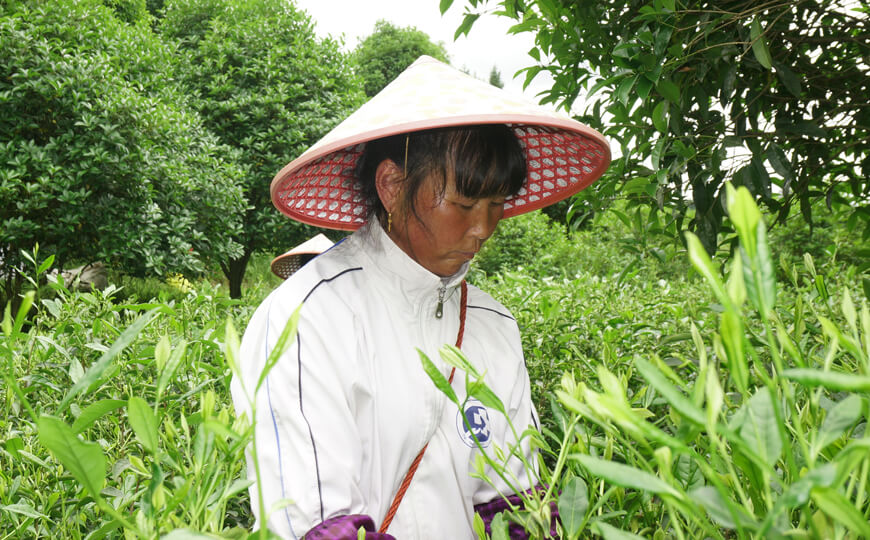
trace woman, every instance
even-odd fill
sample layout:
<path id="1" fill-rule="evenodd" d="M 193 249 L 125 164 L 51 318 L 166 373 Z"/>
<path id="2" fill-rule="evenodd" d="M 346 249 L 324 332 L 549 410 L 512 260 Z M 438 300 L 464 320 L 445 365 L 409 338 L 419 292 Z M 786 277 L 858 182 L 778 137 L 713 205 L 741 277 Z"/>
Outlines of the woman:
<path id="1" fill-rule="evenodd" d="M 517 324 L 506 308 L 463 280 L 471 259 L 494 231 L 499 220 L 550 204 L 584 188 L 601 175 L 609 162 L 609 149 L 601 136 L 578 123 L 512 97 L 428 57 L 421 58 L 380 93 L 277 175 L 272 185 L 272 199 L 282 212 L 305 223 L 356 232 L 300 269 L 266 299 L 251 320 L 242 342 L 243 376 L 233 382 L 233 396 L 239 413 L 253 414 L 242 388 L 253 388 L 282 328 L 301 303 L 297 338 L 269 373 L 256 398 L 256 436 L 265 512 L 285 500 L 285 504 L 265 517 L 259 507 L 257 486 L 250 487 L 259 523 L 286 538 L 357 538 L 357 528 L 365 527 L 369 539 L 473 538 L 472 523 L 475 509 L 503 509 L 507 485 L 492 486 L 470 476 L 478 445 L 506 448 L 514 442 L 507 421 L 471 399 L 463 411 L 456 411 L 424 373 L 417 350 L 424 352 L 447 377 L 451 373 L 437 353 L 444 344 L 457 344 L 504 403 L 513 424 L 520 431 L 536 422 Z M 517 459 L 511 465 L 523 488 L 535 486 Z M 465 397 L 462 374 L 453 386 L 461 401 Z"/>

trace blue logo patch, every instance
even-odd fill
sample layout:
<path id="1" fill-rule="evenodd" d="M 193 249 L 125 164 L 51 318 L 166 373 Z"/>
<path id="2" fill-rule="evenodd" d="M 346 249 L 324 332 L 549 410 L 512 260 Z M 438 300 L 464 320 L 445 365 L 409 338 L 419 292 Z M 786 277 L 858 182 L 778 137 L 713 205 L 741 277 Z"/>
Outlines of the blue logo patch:
<path id="1" fill-rule="evenodd" d="M 491 434 L 488 411 L 478 400 L 473 399 L 469 399 L 465 406 L 465 411 L 457 411 L 456 420 L 456 425 L 459 436 L 466 445 L 470 447 L 475 447 L 475 436 L 481 447 L 488 447 L 491 442 Z"/>

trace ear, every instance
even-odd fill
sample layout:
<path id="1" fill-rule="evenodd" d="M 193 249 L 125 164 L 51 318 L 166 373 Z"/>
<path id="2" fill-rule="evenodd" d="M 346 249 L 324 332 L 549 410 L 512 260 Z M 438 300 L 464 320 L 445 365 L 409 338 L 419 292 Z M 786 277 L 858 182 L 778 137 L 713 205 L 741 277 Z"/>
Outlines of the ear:
<path id="1" fill-rule="evenodd" d="M 375 173 L 376 188 L 380 199 L 386 211 L 390 213 L 394 212 L 399 204 L 399 197 L 401 190 L 401 185 L 404 180 L 404 175 L 402 171 L 395 162 L 389 159 L 385 159 L 378 164 Z"/>

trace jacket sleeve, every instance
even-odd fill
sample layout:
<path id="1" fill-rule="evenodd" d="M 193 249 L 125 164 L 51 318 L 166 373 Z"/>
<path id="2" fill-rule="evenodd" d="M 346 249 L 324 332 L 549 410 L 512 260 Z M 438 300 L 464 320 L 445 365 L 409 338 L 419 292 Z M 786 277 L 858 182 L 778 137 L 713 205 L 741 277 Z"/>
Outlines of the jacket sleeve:
<path id="1" fill-rule="evenodd" d="M 333 517 L 353 514 L 366 515 L 366 502 L 360 489 L 361 445 L 351 401 L 351 388 L 358 375 L 355 360 L 359 353 L 351 315 L 343 315 L 336 310 L 326 314 L 306 305 L 302 310 L 296 337 L 269 373 L 256 395 L 256 424 L 254 433 L 265 508 L 260 509 L 256 483 L 250 488 L 253 511 L 261 527 L 265 521 L 269 529 L 284 538 L 300 538 L 311 529 Z M 247 400 L 253 393 L 263 367 L 288 319 L 298 305 L 274 294 L 260 306 L 248 325 L 241 347 L 242 381 L 234 380 L 232 387 L 237 412 L 253 416 Z M 248 455 L 248 478 L 256 479 L 253 459 Z"/>

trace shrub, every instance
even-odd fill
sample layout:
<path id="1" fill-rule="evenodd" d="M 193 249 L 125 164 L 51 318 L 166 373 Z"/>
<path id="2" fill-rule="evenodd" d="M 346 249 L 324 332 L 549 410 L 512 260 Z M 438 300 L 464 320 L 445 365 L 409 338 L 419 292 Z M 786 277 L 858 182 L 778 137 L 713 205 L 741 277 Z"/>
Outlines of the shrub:
<path id="1" fill-rule="evenodd" d="M 238 233 L 245 204 L 237 182 L 240 170 L 223 159 L 231 153 L 204 130 L 200 118 L 185 107 L 185 98 L 165 75 L 173 61 L 172 51 L 153 36 L 145 24 L 134 26 L 120 22 L 98 0 L 60 0 L 46 3 L 28 2 L 0 17 L 0 73 L 0 96 L 0 200 L 11 202 L 0 206 L 0 257 L 6 297 L 12 297 L 20 283 L 12 269 L 21 266 L 20 252 L 39 243 L 45 251 L 55 254 L 59 267 L 71 261 L 102 261 L 136 275 L 162 275 L 169 271 L 195 274 L 204 271 L 207 261 L 240 253 L 240 246 L 231 239 Z"/>
<path id="2" fill-rule="evenodd" d="M 0 373 L 5 381 L 0 422 L 5 440 L 0 449 L 0 519 L 9 538 L 158 537 L 180 528 L 175 536 L 190 537 L 190 530 L 243 538 L 252 525 L 246 490 L 250 482 L 244 479 L 246 437 L 244 424 L 234 418 L 228 394 L 229 372 L 223 356 L 229 315 L 244 324 L 253 309 L 218 295 L 204 282 L 179 300 L 162 303 L 118 303 L 114 286 L 92 293 L 72 293 L 60 283 L 52 282 L 53 298 L 43 298 L 39 315 L 27 320 L 33 293 L 27 294 L 18 315 L 6 311 L 0 336 Z"/>
<path id="3" fill-rule="evenodd" d="M 567 240 L 562 228 L 552 223 L 548 217 L 541 212 L 533 212 L 501 221 L 492 237 L 484 245 L 474 260 L 474 268 L 488 275 L 496 274 L 508 270 L 524 268 L 535 274 L 547 275 L 560 273 L 566 264 L 565 258 L 567 246 Z"/>

